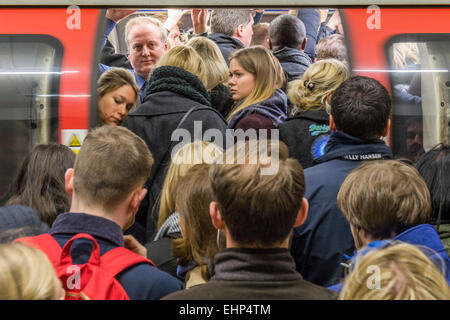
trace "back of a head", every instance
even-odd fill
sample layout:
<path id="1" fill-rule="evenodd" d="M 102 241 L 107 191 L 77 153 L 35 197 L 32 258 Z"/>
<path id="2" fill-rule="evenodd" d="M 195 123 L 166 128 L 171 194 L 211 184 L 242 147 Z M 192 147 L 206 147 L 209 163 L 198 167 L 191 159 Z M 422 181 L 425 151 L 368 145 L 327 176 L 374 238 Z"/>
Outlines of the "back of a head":
<path id="1" fill-rule="evenodd" d="M 386 129 L 390 116 L 392 107 L 391 103 L 391 99 L 387 90 L 381 83 L 372 78 L 361 76 L 353 76 L 342 83 L 333 94 L 331 100 L 331 114 L 337 129 L 357 138 L 371 140 L 380 138 Z"/>
<path id="2" fill-rule="evenodd" d="M 317 43 L 316 48 L 316 52 L 317 60 L 320 61 L 320 60 L 333 58 L 342 61 L 347 61 L 347 50 L 344 39 L 344 36 L 340 34 L 334 34 L 323 38 Z"/>
<path id="3" fill-rule="evenodd" d="M 222 55 L 219 48 L 215 42 L 205 37 L 194 37 L 185 44 L 191 47 L 199 54 L 205 64 L 206 71 L 206 77 L 207 89 L 209 90 L 221 83 L 225 84 L 228 80 L 229 76 L 229 72 L 228 67 L 225 60 Z"/>
<path id="4" fill-rule="evenodd" d="M 286 240 L 293 228 L 297 216 L 302 204 L 302 200 L 305 190 L 305 181 L 302 167 L 296 160 L 283 157 L 276 149 L 276 145 L 271 145 L 266 151 L 261 153 L 261 142 L 250 141 L 239 143 L 225 152 L 223 164 L 218 163 L 213 165 L 210 170 L 210 179 L 213 191 L 214 199 L 217 203 L 222 217 L 230 233 L 231 238 L 242 247 L 277 247 Z M 271 166 L 277 161 L 277 171 L 268 173 L 263 170 Z M 259 148 L 253 150 L 252 143 Z"/>
<path id="5" fill-rule="evenodd" d="M 254 25 L 253 26 L 253 31 L 252 40 L 250 44 L 250 46 L 257 45 L 262 45 L 268 48 L 269 48 L 268 39 L 269 41 L 269 23 L 258 23 Z"/>
<path id="6" fill-rule="evenodd" d="M 61 299 L 64 293 L 61 282 L 56 275 L 52 265 L 47 257 L 42 251 L 25 245 L 20 243 L 10 243 L 8 244 L 0 244 L 0 300 L 54 300 Z"/>
<path id="7" fill-rule="evenodd" d="M 430 219 L 430 223 L 437 224 L 446 223 L 450 223 L 450 145 L 446 144 L 439 144 L 421 156 L 418 160 L 415 166 L 423 178 L 431 194 L 431 199 L 432 213 Z"/>
<path id="8" fill-rule="evenodd" d="M 216 239 L 217 231 L 212 224 L 209 210 L 209 206 L 213 199 L 212 191 L 209 179 L 209 171 L 210 165 L 206 164 L 199 164 L 191 168 L 184 176 L 179 179 L 177 187 L 176 206 L 178 212 L 179 212 L 183 237 L 181 249 L 178 246 L 179 258 L 178 264 L 183 265 L 187 265 L 195 262 L 199 265 L 208 265 L 209 259 L 213 259 L 215 255 L 219 250 Z M 203 278 L 209 278 L 208 276 Z"/>
<path id="9" fill-rule="evenodd" d="M 365 231 L 374 239 L 389 239 L 411 227 L 424 223 L 428 220 L 430 212 L 430 196 L 426 185 L 415 168 L 397 160 L 371 160 L 363 163 L 349 174 L 342 184 L 337 198 L 338 206 L 349 223 L 356 228 L 361 228 Z"/>
<path id="10" fill-rule="evenodd" d="M 104 126 L 91 131 L 86 137 L 80 150 L 76 158 L 74 169 L 74 191 L 79 199 L 88 206 L 95 207 L 99 207 L 108 210 L 115 207 L 122 201 L 136 188 L 144 185 L 150 173 L 153 162 L 153 158 L 144 141 L 139 137 L 126 128 L 118 126 Z"/>
<path id="11" fill-rule="evenodd" d="M 404 243 L 400 243 L 377 250 L 373 250 L 365 255 L 356 265 L 346 280 L 339 299 L 344 300 L 450 300 L 450 289 L 444 277 L 431 260 L 418 248 L 412 245 Z"/>
<path id="12" fill-rule="evenodd" d="M 194 166 L 200 164 L 212 164 L 216 158 L 222 154 L 223 150 L 211 142 L 197 140 L 191 143 L 186 144 L 179 148 L 175 147 L 172 151 L 170 164 L 166 174 L 161 192 L 160 204 L 158 216 L 158 228 L 160 228 L 168 217 L 175 211 L 175 198 L 176 188 L 178 184 L 178 180 L 183 176 Z"/>
<path id="13" fill-rule="evenodd" d="M 170 66 L 180 68 L 194 75 L 200 79 L 204 84 L 206 88 L 207 85 L 206 77 L 207 73 L 206 67 L 202 59 L 198 53 L 190 46 L 184 45 L 180 45 L 172 48 L 157 62 L 157 67 Z"/>
<path id="14" fill-rule="evenodd" d="M 73 167 L 75 159 L 75 155 L 73 151 L 65 145 L 54 143 L 37 145 L 27 156 L 24 160 L 19 170 L 14 183 L 14 194 L 9 200 L 7 204 L 20 204 L 32 207 L 38 212 L 42 220 L 51 225 L 58 214 L 68 211 L 70 209 L 71 199 L 70 195 L 66 192 L 64 176 L 67 169 Z"/>
<path id="15" fill-rule="evenodd" d="M 300 19 L 295 16 L 288 14 L 284 14 L 277 17 L 270 23 L 269 32 L 269 36 L 273 49 L 276 50 L 282 49 L 283 47 L 287 47 L 299 50 L 303 49 L 302 48 L 302 44 L 306 36 L 306 31 L 304 23 Z"/>
<path id="16" fill-rule="evenodd" d="M 301 79 L 289 82 L 288 87 L 288 98 L 295 106 L 294 113 L 301 111 L 314 110 L 325 110 L 329 111 L 330 107 L 327 99 L 329 94 L 332 94 L 345 80 L 349 78 L 350 73 L 346 64 L 335 59 L 325 59 L 327 60 L 318 61 L 307 68 Z"/>
<path id="17" fill-rule="evenodd" d="M 211 19 L 211 33 L 219 33 L 224 34 L 228 36 L 233 36 L 236 28 L 241 24 L 245 26 L 251 22 L 253 11 L 252 9 L 216 9 L 212 12 Z"/>

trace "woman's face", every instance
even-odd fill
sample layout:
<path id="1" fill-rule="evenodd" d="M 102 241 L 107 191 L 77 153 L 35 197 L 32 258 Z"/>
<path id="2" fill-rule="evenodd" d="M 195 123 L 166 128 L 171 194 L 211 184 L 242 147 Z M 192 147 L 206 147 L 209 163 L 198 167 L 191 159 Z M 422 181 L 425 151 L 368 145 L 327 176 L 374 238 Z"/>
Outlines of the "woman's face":
<path id="1" fill-rule="evenodd" d="M 102 97 L 100 98 L 98 103 L 99 105 L 100 116 L 104 123 L 110 125 L 120 125 L 134 105 L 136 95 L 134 91 L 131 86 L 127 84 L 115 90 L 108 92 Z"/>
<path id="2" fill-rule="evenodd" d="M 253 74 L 245 70 L 239 63 L 236 58 L 230 61 L 230 78 L 229 83 L 232 96 L 232 100 L 238 101 L 243 99 L 247 97 L 252 91 L 255 85 L 255 78 Z"/>

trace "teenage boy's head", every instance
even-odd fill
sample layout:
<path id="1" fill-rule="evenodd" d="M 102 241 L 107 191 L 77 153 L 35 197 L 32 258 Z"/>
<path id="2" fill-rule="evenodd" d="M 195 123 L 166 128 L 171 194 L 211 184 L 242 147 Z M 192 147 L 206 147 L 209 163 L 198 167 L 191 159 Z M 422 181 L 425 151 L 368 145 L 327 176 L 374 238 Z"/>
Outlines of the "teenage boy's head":
<path id="1" fill-rule="evenodd" d="M 119 207 L 130 204 L 133 208 L 125 208 L 129 211 L 137 210 L 134 206 L 139 204 L 145 194 L 145 190 L 142 189 L 149 175 L 153 163 L 153 159 L 144 141 L 126 128 L 118 126 L 104 126 L 90 132 L 85 139 L 75 161 L 74 168 L 66 171 L 66 189 L 73 194 L 73 200 L 76 206 L 80 204 L 84 207 L 108 212 L 113 212 Z"/>
<path id="2" fill-rule="evenodd" d="M 210 169 L 210 179 L 212 186 L 214 202 L 210 203 L 210 212 L 213 224 L 218 229 L 223 229 L 227 237 L 227 247 L 245 247 L 256 248 L 287 247 L 290 235 L 294 226 L 301 225 L 306 218 L 308 209 L 308 201 L 303 197 L 305 190 L 305 181 L 302 167 L 297 160 L 285 158 L 280 152 L 281 157 L 272 157 L 271 153 L 275 151 L 269 148 L 267 155 L 257 159 L 250 153 L 245 154 L 245 161 L 239 161 L 239 150 L 238 144 L 226 151 L 225 158 L 230 159 L 234 158 L 234 163 L 228 164 L 214 164 Z M 271 166 L 273 161 L 279 161 L 277 173 L 263 174 L 263 169 Z M 252 142 L 246 142 L 247 146 Z"/>
<path id="3" fill-rule="evenodd" d="M 344 181 L 338 194 L 338 206 L 347 220 L 350 224 L 357 248 L 360 248 L 375 240 L 390 239 L 409 228 L 424 223 L 428 220 L 431 211 L 430 194 L 424 181 L 415 168 L 399 161 L 393 160 L 366 161 L 350 173 Z"/>
<path id="4" fill-rule="evenodd" d="M 384 86 L 376 80 L 371 78 L 360 76 L 353 76 L 341 84 L 336 90 L 331 98 L 331 104 L 330 129 L 342 131 L 357 138 L 370 140 L 379 138 L 387 135 L 390 126 L 391 104 L 391 99 L 388 92 Z"/>

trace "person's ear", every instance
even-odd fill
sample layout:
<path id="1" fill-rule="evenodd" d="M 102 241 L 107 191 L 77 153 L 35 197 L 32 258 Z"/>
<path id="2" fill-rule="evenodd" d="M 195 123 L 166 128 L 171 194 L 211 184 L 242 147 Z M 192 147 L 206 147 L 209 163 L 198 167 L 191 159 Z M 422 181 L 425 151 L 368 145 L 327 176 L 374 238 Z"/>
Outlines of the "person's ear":
<path id="1" fill-rule="evenodd" d="M 134 192 L 130 202 L 130 205 L 131 211 L 136 214 L 139 208 L 140 204 L 145 197 L 147 193 L 148 190 L 144 188 L 140 189 L 136 189 Z"/>
<path id="2" fill-rule="evenodd" d="M 303 224 L 305 221 L 307 217 L 309 208 L 309 203 L 307 199 L 303 197 L 301 207 L 297 215 L 294 225 L 294 227 L 297 227 Z"/>
<path id="3" fill-rule="evenodd" d="M 72 168 L 70 168 L 66 170 L 65 175 L 65 189 L 68 194 L 71 195 L 73 194 L 73 181 L 74 169 Z"/>
<path id="4" fill-rule="evenodd" d="M 240 36 L 244 33 L 245 27 L 243 24 L 240 24 L 240 25 L 236 27 L 236 31 L 235 31 L 237 36 L 240 37 L 242 37 Z"/>
<path id="5" fill-rule="evenodd" d="M 215 201 L 211 202 L 209 207 L 211 219 L 213 225 L 216 229 L 221 230 L 225 229 L 225 224 L 222 218 L 217 202 L 213 202 Z"/>
<path id="6" fill-rule="evenodd" d="M 305 37 L 302 43 L 301 48 L 302 51 L 306 48 L 307 38 Z"/>
<path id="7" fill-rule="evenodd" d="M 391 126 L 391 119 L 389 118 L 386 125 L 385 129 L 383 130 L 382 137 L 386 137 L 389 134 Z"/>
<path id="8" fill-rule="evenodd" d="M 329 126 L 330 132 L 338 131 L 337 130 L 337 129 L 332 115 L 330 113 L 329 118 Z"/>

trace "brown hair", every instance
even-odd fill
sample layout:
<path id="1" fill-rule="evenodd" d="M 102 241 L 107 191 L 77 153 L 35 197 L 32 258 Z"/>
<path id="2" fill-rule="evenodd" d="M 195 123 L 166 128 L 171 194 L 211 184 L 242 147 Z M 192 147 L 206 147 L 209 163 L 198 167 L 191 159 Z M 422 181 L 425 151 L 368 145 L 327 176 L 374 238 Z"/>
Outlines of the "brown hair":
<path id="1" fill-rule="evenodd" d="M 130 194 L 133 190 L 139 186 L 143 186 L 149 175 L 153 162 L 152 156 L 148 148 L 143 140 L 128 129 L 118 126 L 105 126 L 96 129 L 90 132 L 85 139 L 81 148 L 76 158 L 74 169 L 74 191 L 81 200 L 87 205 L 95 207 L 100 207 L 106 210 L 114 208 Z"/>
<path id="2" fill-rule="evenodd" d="M 38 145 L 26 156 L 16 176 L 14 184 L 14 193 L 7 203 L 8 205 L 15 204 L 22 204 L 34 208 L 39 214 L 42 220 L 51 226 L 58 214 L 69 211 L 71 203 L 71 196 L 65 191 L 65 173 L 67 169 L 73 167 L 75 160 L 75 154 L 71 149 L 64 145 L 54 143 Z"/>
<path id="3" fill-rule="evenodd" d="M 347 61 L 347 50 L 344 39 L 344 36 L 340 34 L 335 34 L 323 38 L 317 43 L 316 47 L 316 51 L 317 61 L 331 58 L 339 60 L 343 62 Z"/>
<path id="4" fill-rule="evenodd" d="M 346 280 L 339 298 L 341 300 L 450 300 L 450 289 L 444 277 L 439 271 L 434 264 L 423 252 L 413 245 L 405 243 L 401 243 L 367 253 L 357 264 Z M 378 279 L 373 277 L 377 274 L 379 275 Z M 373 288 L 367 285 L 372 284 Z M 376 274 L 373 272 L 377 270 Z"/>
<path id="5" fill-rule="evenodd" d="M 233 240 L 242 246 L 259 247 L 272 247 L 281 244 L 290 234 L 301 206 L 305 188 L 304 170 L 297 160 L 286 158 L 281 151 L 278 158 L 271 157 L 274 153 L 274 144 L 269 144 L 265 156 L 261 156 L 261 145 L 258 140 L 259 146 L 257 154 L 250 152 L 246 145 L 245 152 L 244 161 L 239 161 L 239 143 L 225 152 L 224 159 L 234 159 L 234 163 L 214 164 L 210 170 L 210 179 L 214 196 L 214 200 L 218 203 L 218 207 Z M 278 169 L 276 173 L 268 174 L 262 174 L 263 169 L 269 167 L 276 161 L 278 162 Z M 252 143 L 252 141 L 247 141 L 245 145 Z"/>
<path id="6" fill-rule="evenodd" d="M 338 194 L 337 200 L 338 206 L 350 224 L 357 228 L 361 228 L 367 232 L 375 239 L 389 239 L 410 227 L 424 223 L 428 220 L 431 209 L 429 192 L 425 183 L 415 168 L 397 160 L 372 160 L 364 163 L 350 173 L 344 181 Z"/>
<path id="7" fill-rule="evenodd" d="M 209 273 L 207 267 L 209 259 L 213 259 L 215 255 L 219 250 L 216 239 L 217 231 L 212 224 L 209 212 L 209 205 L 213 200 L 212 189 L 209 180 L 209 171 L 210 165 L 202 164 L 193 166 L 186 175 L 180 178 L 178 183 L 177 190 L 176 207 L 184 226 L 182 230 L 183 237 L 177 251 L 173 253 L 179 258 L 178 264 L 185 265 L 195 261 L 199 266 L 202 266 L 202 276 L 205 280 L 209 280 Z"/>

